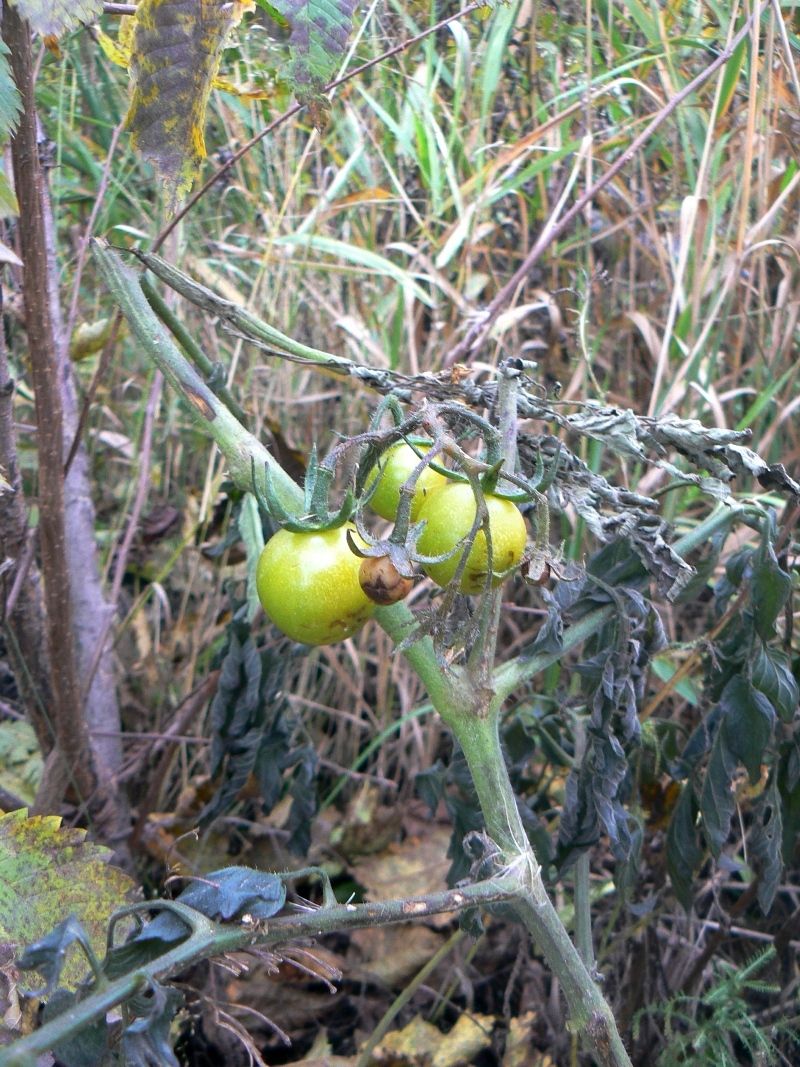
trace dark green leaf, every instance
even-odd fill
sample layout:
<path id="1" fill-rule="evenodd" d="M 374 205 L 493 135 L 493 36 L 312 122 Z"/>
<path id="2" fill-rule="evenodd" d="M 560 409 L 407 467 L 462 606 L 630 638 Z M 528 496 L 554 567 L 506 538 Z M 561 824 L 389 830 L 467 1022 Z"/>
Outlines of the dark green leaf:
<path id="1" fill-rule="evenodd" d="M 287 770 L 297 768 L 288 784 L 289 791 L 293 791 L 291 848 L 298 851 L 308 839 L 309 822 L 316 810 L 316 760 L 309 762 L 309 748 L 299 723 L 292 715 L 284 695 L 284 677 L 292 655 L 283 648 L 257 646 L 246 615 L 246 605 L 235 601 L 232 620 L 227 629 L 228 643 L 223 655 L 218 689 L 212 702 L 212 773 L 219 784 L 216 794 L 201 814 L 201 825 L 229 811 L 252 774 L 258 779 L 264 811 L 270 811 L 281 798 L 287 786 Z M 298 775 L 305 775 L 305 789 L 297 785 Z"/>
<path id="2" fill-rule="evenodd" d="M 760 637 L 767 642 L 774 634 L 774 626 L 776 618 L 786 602 L 791 592 L 791 578 L 779 565 L 771 545 L 768 545 L 764 556 L 754 567 L 751 583 L 752 600 L 755 628 Z"/>
<path id="3" fill-rule="evenodd" d="M 794 861 L 797 843 L 800 838 L 800 755 L 795 738 L 782 745 L 778 770 L 777 783 L 781 805 L 782 829 L 782 853 L 784 862 L 789 863 Z"/>
<path id="4" fill-rule="evenodd" d="M 783 868 L 781 849 L 782 841 L 782 821 L 780 800 L 774 776 L 771 784 L 759 798 L 754 806 L 752 826 L 749 843 L 750 862 L 759 879 L 758 888 L 758 902 L 764 914 L 768 913 L 772 905 Z"/>
<path id="5" fill-rule="evenodd" d="M 318 798 L 316 784 L 318 762 L 315 749 L 310 744 L 303 749 L 294 750 L 293 756 L 297 760 L 289 790 L 292 802 L 288 818 L 283 829 L 288 835 L 286 845 L 294 855 L 305 855 L 310 848 L 312 823 L 318 809 Z"/>
<path id="6" fill-rule="evenodd" d="M 549 591 L 543 588 L 541 594 L 548 607 L 548 614 L 544 623 L 540 626 L 532 643 L 524 648 L 520 658 L 526 658 L 541 652 L 555 653 L 560 652 L 563 646 L 563 616 L 558 601 Z"/>
<path id="7" fill-rule="evenodd" d="M 732 677 L 721 696 L 720 703 L 723 710 L 722 731 L 728 751 L 747 769 L 751 782 L 756 782 L 759 778 L 765 749 L 771 737 L 776 714 L 770 701 L 749 682 L 742 674 Z"/>
<path id="8" fill-rule="evenodd" d="M 415 786 L 421 796 L 434 812 L 439 803 L 443 799 L 453 827 L 447 855 L 452 861 L 447 877 L 448 885 L 454 885 L 469 874 L 470 863 L 462 845 L 465 838 L 473 832 L 482 830 L 484 825 L 483 819 L 472 779 L 461 751 L 456 749 L 449 767 L 445 767 L 440 760 L 429 770 L 415 776 Z"/>
<path id="9" fill-rule="evenodd" d="M 673 812 L 667 835 L 667 867 L 677 898 L 687 911 L 691 907 L 693 881 L 694 875 L 703 857 L 703 853 L 696 824 L 698 811 L 692 784 L 688 783 L 683 786 L 680 796 Z"/>
<path id="10" fill-rule="evenodd" d="M 675 779 L 684 779 L 696 768 L 711 749 L 719 729 L 723 715 L 723 709 L 717 704 L 709 714 L 704 717 L 692 733 L 679 758 L 670 768 L 670 772 Z"/>
<path id="11" fill-rule="evenodd" d="M 791 722 L 797 712 L 800 699 L 800 689 L 792 671 L 788 656 L 780 650 L 768 646 L 759 641 L 756 646 L 756 651 L 752 662 L 751 677 L 753 686 L 766 696 L 784 722 Z"/>
<path id="12" fill-rule="evenodd" d="M 417 793 L 427 806 L 431 815 L 434 816 L 445 792 L 445 780 L 446 770 L 441 761 L 437 760 L 433 766 L 417 774 L 414 779 L 414 786 Z"/>
<path id="13" fill-rule="evenodd" d="M 233 866 L 210 873 L 191 883 L 177 896 L 177 901 L 194 909 L 211 919 L 228 921 L 247 913 L 255 919 L 267 919 L 276 914 L 283 906 L 286 896 L 285 885 L 277 875 L 245 867 Z M 186 936 L 186 925 L 177 914 L 163 909 L 136 938 L 136 942 L 155 938 L 168 942 Z"/>
<path id="14" fill-rule="evenodd" d="M 700 808 L 709 845 L 714 856 L 718 856 L 727 840 L 735 807 L 731 784 L 737 765 L 737 760 L 727 747 L 723 730 L 720 730 L 715 739 L 707 769 L 700 801 Z"/>

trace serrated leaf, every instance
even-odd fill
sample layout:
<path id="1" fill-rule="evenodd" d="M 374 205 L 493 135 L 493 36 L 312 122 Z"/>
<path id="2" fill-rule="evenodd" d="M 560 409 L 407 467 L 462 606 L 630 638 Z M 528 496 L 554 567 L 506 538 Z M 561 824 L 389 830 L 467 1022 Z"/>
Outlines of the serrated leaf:
<path id="1" fill-rule="evenodd" d="M 237 2 L 221 3 L 217 0 L 141 0 L 136 10 L 131 63 L 133 90 L 127 121 L 131 131 L 133 146 L 155 165 L 178 200 L 190 188 L 206 155 L 204 132 L 206 106 L 224 43 L 230 31 L 240 18 L 245 5 Z"/>
<path id="2" fill-rule="evenodd" d="M 728 750 L 746 769 L 753 784 L 759 779 L 765 749 L 771 737 L 775 718 L 775 712 L 770 701 L 743 676 L 737 673 L 726 685 L 720 699 L 723 715 L 721 731 Z"/>
<path id="3" fill-rule="evenodd" d="M 0 147 L 4 144 L 9 135 L 13 132 L 21 107 L 21 103 L 18 90 L 12 76 L 8 59 L 9 51 L 8 47 L 0 38 Z"/>
<path id="4" fill-rule="evenodd" d="M 86 930 L 96 954 L 104 954 L 106 926 L 111 913 L 133 897 L 135 887 L 131 879 L 121 870 L 108 865 L 109 850 L 88 841 L 84 829 L 62 829 L 60 817 L 53 816 L 28 817 L 25 809 L 0 816 L 0 941 L 8 942 L 18 949 L 45 936 L 61 918 L 73 913 Z M 74 985 L 87 971 L 84 956 L 74 953 L 68 958 L 62 974 L 62 981 Z M 25 979 L 26 988 L 36 983 Z"/>
<path id="5" fill-rule="evenodd" d="M 755 628 L 760 637 L 766 641 L 774 635 L 774 626 L 776 618 L 786 602 L 791 592 L 791 578 L 779 565 L 771 546 L 768 546 L 767 553 L 754 567 L 751 582 L 751 595 Z"/>
<path id="6" fill-rule="evenodd" d="M 703 850 L 700 844 L 696 823 L 697 807 L 691 783 L 687 783 L 682 789 L 680 796 L 674 809 L 667 834 L 667 866 L 674 890 L 679 901 L 687 911 L 691 907 L 692 897 L 693 876 L 703 857 Z"/>
<path id="7" fill-rule="evenodd" d="M 21 15 L 29 21 L 33 30 L 44 36 L 59 37 L 65 32 L 74 28 L 82 22 L 92 23 L 102 14 L 103 4 L 102 0 L 12 0 L 12 4 L 17 7 Z"/>
<path id="8" fill-rule="evenodd" d="M 289 41 L 291 55 L 287 73 L 290 86 L 300 101 L 311 105 L 312 119 L 315 125 L 322 125 L 327 103 L 320 91 L 336 74 L 345 56 L 352 29 L 352 19 L 356 0 L 276 0 L 271 6 L 286 20 L 291 29 Z"/>
<path id="9" fill-rule="evenodd" d="M 800 700 L 800 688 L 792 672 L 788 656 L 779 649 L 774 649 L 758 641 L 751 669 L 751 677 L 753 686 L 766 696 L 784 722 L 791 722 L 796 714 Z"/>
<path id="10" fill-rule="evenodd" d="M 749 853 L 751 865 L 759 877 L 758 890 L 758 902 L 764 914 L 768 913 L 772 905 L 783 868 L 781 849 L 782 845 L 782 817 L 780 800 L 774 775 L 771 784 L 754 804 L 753 821 L 749 841 Z"/>

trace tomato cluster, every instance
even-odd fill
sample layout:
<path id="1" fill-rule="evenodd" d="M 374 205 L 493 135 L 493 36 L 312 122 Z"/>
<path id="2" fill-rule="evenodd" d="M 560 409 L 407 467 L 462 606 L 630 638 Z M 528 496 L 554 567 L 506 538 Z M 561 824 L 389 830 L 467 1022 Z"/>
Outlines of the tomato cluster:
<path id="1" fill-rule="evenodd" d="M 310 531 L 279 530 L 267 543 L 258 562 L 256 576 L 258 596 L 268 617 L 286 636 L 309 645 L 331 644 L 353 635 L 372 615 L 376 606 L 394 603 L 409 593 L 413 582 L 399 573 L 387 557 L 358 557 L 348 544 L 348 530 L 355 545 L 363 544 L 351 523 L 329 529 Z M 470 484 L 452 480 L 426 466 L 418 478 L 411 504 L 411 521 L 425 523 L 416 545 L 420 557 L 446 557 L 437 562 L 422 563 L 424 573 L 443 588 L 451 583 L 464 555 L 459 549 L 473 528 L 478 507 Z M 491 577 L 489 573 L 489 552 L 484 529 L 478 529 L 462 571 L 458 588 L 465 594 L 478 595 L 488 586 L 499 586 L 522 561 L 526 543 L 526 526 L 520 511 L 512 501 L 487 493 L 485 497 L 491 542 Z M 415 449 L 402 442 L 388 449 L 367 481 L 370 505 L 377 514 L 394 521 L 400 501 L 400 490 L 420 460 Z M 417 446 L 423 453 L 431 446 L 423 444 Z"/>

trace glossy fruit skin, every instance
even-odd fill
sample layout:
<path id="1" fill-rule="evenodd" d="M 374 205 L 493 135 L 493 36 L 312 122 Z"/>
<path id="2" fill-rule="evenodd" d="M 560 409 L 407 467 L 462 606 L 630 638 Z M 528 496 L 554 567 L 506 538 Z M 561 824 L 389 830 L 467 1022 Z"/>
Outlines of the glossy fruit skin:
<path id="1" fill-rule="evenodd" d="M 369 501 L 369 505 L 373 511 L 388 521 L 395 521 L 400 500 L 400 490 L 421 459 L 409 445 L 402 441 L 388 448 L 380 458 L 377 465 L 367 478 L 366 487 L 370 488 L 377 476 L 378 482 L 377 487 Z M 410 512 L 411 522 L 416 521 L 421 507 L 429 495 L 446 483 L 446 478 L 428 467 L 423 470 L 416 484 Z M 417 444 L 420 451 L 424 453 L 430 449 L 430 444 Z M 379 468 L 380 474 L 374 473 Z"/>
<path id="2" fill-rule="evenodd" d="M 426 525 L 417 543 L 418 554 L 425 556 L 441 555 L 457 546 L 469 534 L 476 515 L 476 503 L 471 486 L 466 483 L 450 481 L 429 496 L 420 509 L 419 521 L 426 520 Z M 521 513 L 513 502 L 487 493 L 485 500 L 489 515 L 493 551 L 492 568 L 494 575 L 491 586 L 497 587 L 522 560 L 527 540 L 527 529 Z M 460 592 L 472 595 L 480 594 L 484 589 L 488 564 L 488 551 L 484 532 L 479 528 L 460 581 Z M 424 572 L 443 588 L 450 583 L 459 565 L 461 554 L 457 552 L 442 563 L 423 565 Z"/>
<path id="3" fill-rule="evenodd" d="M 341 641 L 355 633 L 373 614 L 375 606 L 362 590 L 359 581 L 360 558 L 351 551 L 347 541 L 347 529 L 351 530 L 356 541 L 360 540 L 351 523 L 331 530 L 311 532 L 293 532 L 281 528 L 265 545 L 256 567 L 256 582 L 259 599 L 269 619 L 289 638 L 308 645 L 324 645 Z"/>

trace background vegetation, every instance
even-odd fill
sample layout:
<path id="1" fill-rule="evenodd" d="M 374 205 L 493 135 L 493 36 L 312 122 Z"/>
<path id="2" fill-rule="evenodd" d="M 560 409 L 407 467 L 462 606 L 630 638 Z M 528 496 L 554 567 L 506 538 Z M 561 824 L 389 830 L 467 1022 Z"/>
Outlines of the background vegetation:
<path id="1" fill-rule="evenodd" d="M 262 713 L 242 726 L 242 691 L 219 684 L 248 639 L 241 492 L 123 325 L 109 335 L 115 307 L 87 249 L 92 234 L 126 247 L 149 247 L 169 215 L 169 197 L 124 131 L 129 79 L 90 30 L 38 48 L 36 92 L 52 199 L 64 326 L 77 385 L 76 419 L 85 447 L 104 597 L 114 610 L 89 646 L 97 654 L 111 640 L 121 730 L 89 725 L 123 753 L 114 784 L 131 802 L 134 831 L 123 843 L 66 787 L 48 808 L 35 739 L 19 730 L 29 702 L 6 625 L 9 662 L 0 705 L 0 786 L 14 799 L 100 830 L 150 896 L 173 874 L 198 874 L 239 863 L 265 870 L 324 864 L 342 901 L 437 891 L 470 869 L 459 842 L 481 823 L 464 765 L 415 675 L 375 623 L 342 644 L 308 651 L 282 642 L 260 616 L 251 626 L 260 657 Z M 303 343 L 390 372 L 450 374 L 467 326 L 512 277 L 532 247 L 741 29 L 753 6 L 727 2 L 517 3 L 469 12 L 338 87 L 322 131 L 301 110 L 234 163 L 167 237 L 161 253 L 196 279 Z M 570 772 L 586 745 L 591 658 L 573 652 L 520 690 L 503 726 L 509 764 L 540 856 L 550 857 L 554 900 L 569 925 L 575 867 L 558 869 L 567 852 L 588 844 L 596 966 L 635 1063 L 797 1063 L 797 834 L 800 758 L 795 742 L 797 643 L 793 622 L 798 504 L 777 477 L 734 481 L 735 502 L 760 505 L 762 518 L 711 537 L 689 557 L 699 577 L 661 611 L 664 633 L 637 694 L 642 743 L 631 748 L 622 797 L 630 816 L 626 863 L 607 835 L 584 842 L 559 824 Z M 534 362 L 540 391 L 565 417 L 592 401 L 654 419 L 675 415 L 721 429 L 751 429 L 753 450 L 797 474 L 800 25 L 797 6 L 773 0 L 716 75 L 683 101 L 531 267 L 498 316 L 468 371 L 480 382 L 509 354 Z M 294 953 L 295 965 L 235 975 L 201 964 L 183 982 L 188 1007 L 172 1031 L 183 1063 L 263 1062 L 553 1064 L 588 1063 L 564 1025 L 558 987 L 514 926 L 495 916 L 472 938 L 448 920 L 346 934 Z M 375 406 L 374 393 L 258 350 L 204 311 L 168 296 L 171 311 L 221 370 L 232 397 L 291 474 L 301 476 L 311 450 L 365 430 Z M 220 69 L 239 92 L 213 91 L 206 132 L 209 174 L 290 104 L 281 28 L 261 8 L 245 17 Z M 762 638 L 786 686 L 774 737 L 743 759 L 716 836 L 697 837 L 697 818 L 715 726 L 710 714 L 733 675 L 751 671 Z M 713 484 L 684 476 L 679 448 L 663 449 L 673 472 L 605 445 L 602 432 L 580 435 L 530 419 L 522 432 L 559 434 L 593 475 L 660 502 L 673 541 L 690 534 L 717 507 Z M 42 493 L 18 265 L 4 267 L 4 321 L 16 447 L 32 529 Z M 457 12 L 455 6 L 387 1 L 360 9 L 342 70 L 373 58 Z M 530 647 L 549 617 L 552 595 L 517 581 L 507 587 L 500 644 L 504 658 Z M 552 514 L 550 540 L 561 574 L 593 557 L 606 533 L 569 506 Z M 747 596 L 760 566 L 791 581 L 766 630 Z M 612 545 L 595 568 L 601 579 L 618 561 Z M 4 243 L 13 249 L 18 224 L 8 210 Z M 420 583 L 409 603 L 423 609 L 432 589 Z M 106 15 L 101 27 L 113 39 L 121 17 Z M 80 685 L 99 668 L 87 653 Z M 316 900 L 314 880 L 297 887 Z"/>

